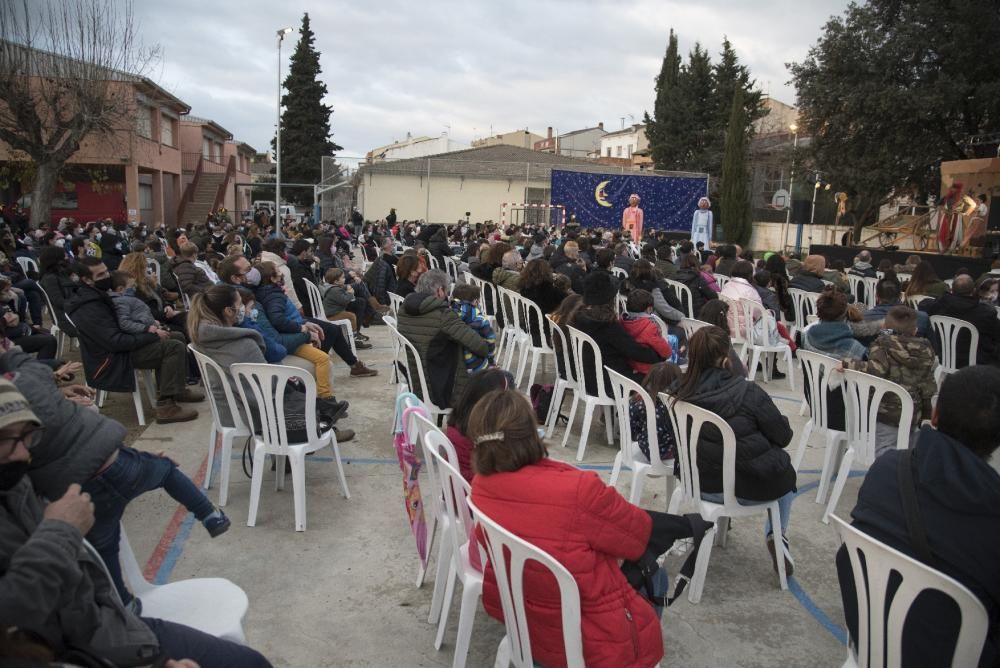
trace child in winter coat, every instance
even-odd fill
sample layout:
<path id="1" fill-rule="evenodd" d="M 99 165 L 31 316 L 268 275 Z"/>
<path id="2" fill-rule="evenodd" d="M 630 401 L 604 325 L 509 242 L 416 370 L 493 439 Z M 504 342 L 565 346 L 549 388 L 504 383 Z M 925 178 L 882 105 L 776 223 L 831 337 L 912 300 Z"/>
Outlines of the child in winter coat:
<path id="1" fill-rule="evenodd" d="M 123 271 L 115 271 L 111 273 L 112 289 L 111 295 L 119 328 L 128 334 L 155 333 L 161 328 L 147 305 L 141 300 L 134 296 L 135 280 L 131 275 Z"/>
<path id="2" fill-rule="evenodd" d="M 480 335 L 489 345 L 489 351 L 487 357 L 479 357 L 467 350 L 464 351 L 464 361 L 467 372 L 471 374 L 494 365 L 494 355 L 496 344 L 496 335 L 489 322 L 479 309 L 480 287 L 469 284 L 455 284 L 452 294 L 453 301 L 452 308 L 462 320 Z"/>
<path id="3" fill-rule="evenodd" d="M 631 337 L 638 343 L 654 350 L 663 358 L 670 358 L 672 353 L 671 347 L 668 341 L 664 339 L 657 324 L 652 318 L 654 305 L 652 295 L 649 291 L 641 289 L 633 289 L 629 294 L 626 306 L 627 312 L 622 315 L 621 324 Z M 629 364 L 638 376 L 645 376 L 649 371 L 652 365 L 648 363 L 630 360 Z"/>
<path id="4" fill-rule="evenodd" d="M 845 368 L 861 371 L 896 383 L 905 388 L 912 398 L 914 407 L 913 423 L 909 425 L 900 425 L 901 403 L 895 395 L 887 394 L 879 406 L 876 427 L 875 456 L 879 456 L 896 447 L 899 428 L 905 428 L 911 435 L 911 446 L 915 434 L 914 427 L 918 427 L 922 419 L 929 419 L 932 411 L 931 400 L 938 390 L 934 375 L 936 360 L 932 346 L 926 338 L 916 336 L 917 316 L 915 309 L 901 305 L 890 308 L 885 318 L 883 331 L 869 348 L 868 361 L 845 359 L 843 363 Z"/>
<path id="5" fill-rule="evenodd" d="M 656 442 L 660 461 L 670 461 L 676 458 L 676 443 L 667 408 L 659 398 L 659 393 L 667 391 L 673 384 L 681 379 L 682 372 L 679 366 L 670 362 L 662 362 L 651 366 L 642 384 L 643 388 L 652 398 L 655 410 Z M 648 428 L 645 404 L 637 395 L 629 401 L 629 416 L 632 434 L 644 455 L 650 462 L 650 436 Z"/>
<path id="6" fill-rule="evenodd" d="M 279 334 L 268 321 L 264 310 L 257 305 L 254 293 L 247 288 L 238 289 L 245 311 L 244 319 L 237 326 L 253 330 L 260 334 L 265 344 L 264 356 L 267 362 L 273 364 L 280 364 L 289 353 L 286 347 L 281 343 Z"/>

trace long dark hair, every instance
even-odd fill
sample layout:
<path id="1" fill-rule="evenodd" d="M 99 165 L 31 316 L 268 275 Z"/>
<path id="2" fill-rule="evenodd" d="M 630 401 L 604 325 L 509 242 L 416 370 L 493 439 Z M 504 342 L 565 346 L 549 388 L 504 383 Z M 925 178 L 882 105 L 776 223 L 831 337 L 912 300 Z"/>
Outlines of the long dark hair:
<path id="1" fill-rule="evenodd" d="M 489 368 L 473 374 L 469 379 L 461 395 L 455 404 L 447 422 L 448 426 L 455 427 L 462 435 L 468 435 L 469 419 L 476 404 L 487 394 L 496 390 L 503 390 L 515 386 L 513 375 L 501 368 Z"/>
<path id="2" fill-rule="evenodd" d="M 688 366 L 686 372 L 672 393 L 673 401 L 687 400 L 696 394 L 705 372 L 712 368 L 718 368 L 728 359 L 731 343 L 728 332 L 723 328 L 716 326 L 700 328 L 688 339 Z"/>

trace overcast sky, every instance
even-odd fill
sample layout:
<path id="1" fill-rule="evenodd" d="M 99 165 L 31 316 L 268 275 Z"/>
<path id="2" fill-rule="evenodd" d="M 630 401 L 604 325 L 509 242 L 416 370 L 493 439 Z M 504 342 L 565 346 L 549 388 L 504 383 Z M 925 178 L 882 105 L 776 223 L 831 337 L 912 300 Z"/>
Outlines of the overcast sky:
<path id="1" fill-rule="evenodd" d="M 698 40 L 716 58 L 723 35 L 727 35 L 762 90 L 787 103 L 796 103 L 785 63 L 803 59 L 830 15 L 844 11 L 847 1 L 738 0 L 605 2 L 582 0 L 425 0 L 419 3 L 406 0 L 276 2 L 260 0 L 179 0 L 148 2 L 135 3 L 143 40 L 161 45 L 162 57 L 150 77 L 191 105 L 193 115 L 211 118 L 260 151 L 267 148 L 275 126 L 277 75 L 276 30 L 289 25 L 297 30 L 284 40 L 282 70 L 285 75 L 304 11 L 309 13 L 332 108 L 333 140 L 345 148 L 342 156 L 363 156 L 366 151 L 411 134 L 435 136 L 447 131 L 458 141 L 525 127 L 543 136 L 550 125 L 563 132 L 604 123 L 607 130 L 639 120 L 654 102 L 653 84 L 663 56 L 670 27 L 676 31 L 684 55 Z"/>

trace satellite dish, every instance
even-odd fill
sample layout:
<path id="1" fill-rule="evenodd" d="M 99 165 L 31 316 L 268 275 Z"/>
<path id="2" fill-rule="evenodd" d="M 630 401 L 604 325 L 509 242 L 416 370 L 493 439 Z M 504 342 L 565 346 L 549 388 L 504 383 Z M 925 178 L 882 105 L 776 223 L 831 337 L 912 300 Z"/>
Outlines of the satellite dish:
<path id="1" fill-rule="evenodd" d="M 771 204 L 772 208 L 781 209 L 787 208 L 790 204 L 789 193 L 786 189 L 778 189 L 772 197 Z"/>

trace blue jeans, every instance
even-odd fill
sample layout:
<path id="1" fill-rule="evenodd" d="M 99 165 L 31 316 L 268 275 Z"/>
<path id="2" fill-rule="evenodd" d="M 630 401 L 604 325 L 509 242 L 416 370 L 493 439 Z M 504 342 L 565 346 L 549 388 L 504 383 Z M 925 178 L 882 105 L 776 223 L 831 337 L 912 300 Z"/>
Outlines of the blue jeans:
<path id="1" fill-rule="evenodd" d="M 795 491 L 790 491 L 777 500 L 780 513 L 781 532 L 784 536 L 787 531 L 792 502 L 795 497 Z M 702 500 L 714 503 L 723 503 L 723 494 L 721 493 L 701 493 Z M 750 506 L 771 503 L 771 501 L 756 501 L 737 498 L 737 501 L 742 505 Z M 772 534 L 772 523 L 770 513 L 768 513 L 765 528 L 765 535 Z"/>
<path id="2" fill-rule="evenodd" d="M 95 524 L 86 537 L 100 554 L 123 601 L 128 602 L 133 598 L 123 582 L 119 558 L 120 522 L 126 506 L 130 501 L 144 493 L 161 487 L 176 501 L 193 513 L 198 520 L 202 520 L 214 511 L 214 506 L 201 490 L 167 458 L 125 447 L 118 450 L 118 457 L 110 467 L 84 484 L 82 490 L 90 494 L 95 507 Z"/>
<path id="3" fill-rule="evenodd" d="M 270 668 L 270 662 L 258 652 L 248 647 L 212 636 L 198 630 L 179 624 L 158 619 L 142 617 L 142 621 L 153 631 L 159 641 L 161 654 L 167 659 L 178 660 L 185 658 L 191 659 L 204 668 L 214 667 L 221 668 Z"/>

